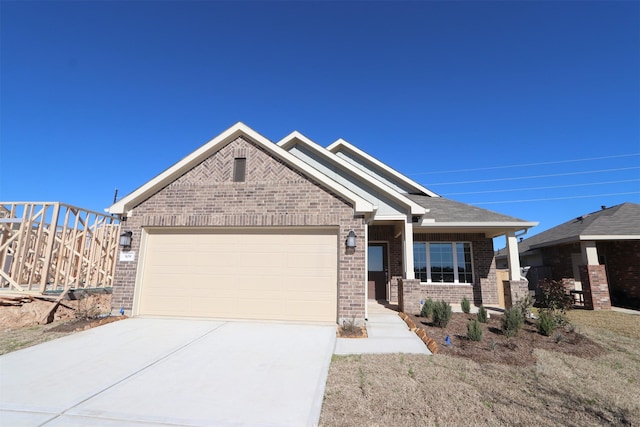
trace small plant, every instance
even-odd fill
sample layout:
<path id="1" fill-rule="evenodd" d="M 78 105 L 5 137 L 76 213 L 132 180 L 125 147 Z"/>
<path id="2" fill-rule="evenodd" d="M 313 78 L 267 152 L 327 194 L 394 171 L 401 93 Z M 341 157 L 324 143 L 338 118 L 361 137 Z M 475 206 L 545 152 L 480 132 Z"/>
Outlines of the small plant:
<path id="1" fill-rule="evenodd" d="M 415 379 L 415 372 L 412 366 L 410 365 L 408 369 L 408 375 L 413 379 Z"/>
<path id="2" fill-rule="evenodd" d="M 447 326 L 451 318 L 452 314 L 452 310 L 450 304 L 442 300 L 441 301 L 434 303 L 432 316 L 433 320 L 433 324 L 438 327 L 443 328 Z"/>
<path id="3" fill-rule="evenodd" d="M 519 308 L 521 310 L 523 319 L 527 319 L 530 318 L 531 312 L 531 308 L 535 302 L 533 298 L 528 294 L 527 294 L 516 302 L 515 306 Z"/>
<path id="4" fill-rule="evenodd" d="M 461 303 L 461 307 L 463 311 L 465 314 L 469 314 L 470 312 L 470 302 L 467 298 L 466 296 L 462 298 Z"/>
<path id="5" fill-rule="evenodd" d="M 544 310 L 540 310 L 539 316 L 537 320 L 536 325 L 538 330 L 542 335 L 549 336 L 553 333 L 557 326 L 554 314 L 546 309 Z"/>
<path id="6" fill-rule="evenodd" d="M 343 320 L 342 331 L 347 334 L 353 334 L 359 331 L 360 329 L 355 320 L 355 318 L 351 319 L 345 319 Z"/>
<path id="7" fill-rule="evenodd" d="M 522 312 L 519 307 L 515 306 L 505 311 L 502 318 L 502 328 L 503 334 L 509 338 L 514 337 L 524 324 L 524 319 L 522 315 Z"/>
<path id="8" fill-rule="evenodd" d="M 481 306 L 480 304 L 477 315 L 477 320 L 482 323 L 487 323 L 488 321 L 488 315 L 487 311 L 482 304 Z"/>
<path id="9" fill-rule="evenodd" d="M 467 323 L 467 336 L 470 340 L 475 341 L 481 341 L 483 332 L 480 323 L 475 319 L 472 320 Z"/>
<path id="10" fill-rule="evenodd" d="M 565 338 L 563 334 L 561 333 L 559 333 L 555 335 L 554 340 L 556 344 L 560 344 Z"/>
<path id="11" fill-rule="evenodd" d="M 497 342 L 494 340 L 492 340 L 489 347 L 491 351 L 494 351 L 495 350 L 497 346 Z"/>
<path id="12" fill-rule="evenodd" d="M 572 307 L 573 301 L 572 297 L 569 295 L 565 286 L 562 282 L 548 279 L 544 279 L 539 284 L 541 292 L 540 305 L 544 308 L 546 308 L 564 313 Z"/>
<path id="13" fill-rule="evenodd" d="M 432 316 L 433 312 L 434 303 L 432 299 L 428 298 L 423 305 L 421 311 L 420 316 L 428 318 Z"/>

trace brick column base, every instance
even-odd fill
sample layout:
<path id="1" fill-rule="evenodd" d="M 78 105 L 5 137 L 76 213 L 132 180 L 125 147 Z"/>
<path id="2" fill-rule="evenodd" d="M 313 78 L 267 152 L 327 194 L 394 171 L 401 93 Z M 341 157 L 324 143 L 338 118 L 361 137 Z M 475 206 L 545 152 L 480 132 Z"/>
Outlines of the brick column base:
<path id="1" fill-rule="evenodd" d="M 507 280 L 503 281 L 504 285 L 509 287 L 508 291 L 505 294 L 505 308 L 508 309 L 512 307 L 518 301 L 529 294 L 528 285 L 528 281 L 524 280 Z"/>
<path id="2" fill-rule="evenodd" d="M 389 302 L 392 303 L 397 303 L 398 301 L 398 282 L 403 278 L 400 276 L 392 276 L 390 282 L 390 291 Z"/>
<path id="3" fill-rule="evenodd" d="M 420 279 L 408 279 L 398 278 L 398 303 L 400 311 L 411 314 L 417 314 L 421 311 L 420 298 Z"/>
<path id="4" fill-rule="evenodd" d="M 611 309 L 611 303 L 608 283 L 607 282 L 606 270 L 604 265 L 586 265 L 578 267 L 580 268 L 581 281 L 584 297 L 585 308 L 593 310 L 607 309 Z"/>

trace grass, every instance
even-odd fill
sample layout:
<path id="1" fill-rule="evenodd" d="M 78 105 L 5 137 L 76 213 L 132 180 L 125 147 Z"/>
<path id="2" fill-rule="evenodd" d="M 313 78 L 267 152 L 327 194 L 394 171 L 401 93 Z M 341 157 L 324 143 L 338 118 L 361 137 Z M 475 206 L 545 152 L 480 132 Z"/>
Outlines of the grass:
<path id="1" fill-rule="evenodd" d="M 570 320 L 580 332 L 603 345 L 608 353 L 598 357 L 587 359 L 551 351 L 535 350 L 536 365 L 526 367 L 495 364 L 480 364 L 468 359 L 443 355 L 363 355 L 359 357 L 334 358 L 330 370 L 320 422 L 324 426 L 392 426 L 469 425 L 472 419 L 473 425 L 527 425 L 546 426 L 569 425 L 640 425 L 640 316 L 608 311 L 575 311 L 568 314 Z"/>

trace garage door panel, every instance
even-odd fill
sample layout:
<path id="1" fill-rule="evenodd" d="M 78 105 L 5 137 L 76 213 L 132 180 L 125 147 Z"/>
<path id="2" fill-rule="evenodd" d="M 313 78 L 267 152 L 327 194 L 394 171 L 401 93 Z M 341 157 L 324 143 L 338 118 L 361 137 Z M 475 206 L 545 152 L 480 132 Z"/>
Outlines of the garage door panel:
<path id="1" fill-rule="evenodd" d="M 322 321 L 335 322 L 337 294 L 337 235 L 335 231 L 314 229 L 276 230 L 269 229 L 244 232 L 233 230 L 154 230 L 147 235 L 138 308 L 138 314 L 283 320 Z"/>

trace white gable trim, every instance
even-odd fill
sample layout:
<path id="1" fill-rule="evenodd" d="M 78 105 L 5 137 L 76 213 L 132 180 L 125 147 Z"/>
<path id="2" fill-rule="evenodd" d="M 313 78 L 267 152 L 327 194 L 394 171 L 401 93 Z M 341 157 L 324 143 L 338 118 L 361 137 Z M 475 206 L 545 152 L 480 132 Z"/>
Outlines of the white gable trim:
<path id="1" fill-rule="evenodd" d="M 359 179 L 376 188 L 392 199 L 409 208 L 411 215 L 423 215 L 430 211 L 411 200 L 382 182 L 354 167 L 346 161 L 312 141 L 297 131 L 294 131 L 276 144 L 286 150 L 288 150 L 299 143 L 310 149 L 315 153 L 328 160 L 348 173 L 355 176 Z"/>
<path id="2" fill-rule="evenodd" d="M 257 132 L 242 123 L 238 122 L 178 162 L 111 206 L 106 210 L 112 214 L 127 214 L 135 206 L 156 192 L 173 182 L 184 173 L 204 160 L 240 136 L 245 136 L 288 164 L 312 178 L 352 203 L 356 213 L 371 213 L 374 209 L 372 204 L 338 183 L 327 177 L 272 142 Z"/>
<path id="3" fill-rule="evenodd" d="M 327 147 L 327 150 L 335 154 L 342 148 L 346 148 L 347 150 L 351 151 L 367 160 L 369 162 L 377 166 L 386 172 L 418 191 L 432 197 L 441 197 L 435 193 L 388 166 L 358 148 L 349 143 L 343 139 L 339 139 Z"/>

